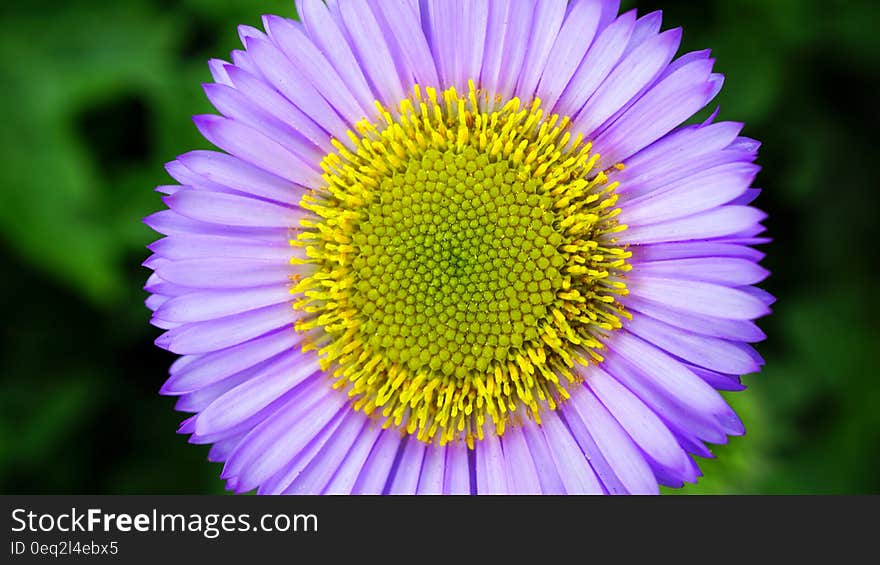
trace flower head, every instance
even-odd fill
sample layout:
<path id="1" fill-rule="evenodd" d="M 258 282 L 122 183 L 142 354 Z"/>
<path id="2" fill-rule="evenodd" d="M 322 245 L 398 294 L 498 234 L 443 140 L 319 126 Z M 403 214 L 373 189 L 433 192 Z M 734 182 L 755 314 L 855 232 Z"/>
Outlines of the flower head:
<path id="1" fill-rule="evenodd" d="M 750 206 L 758 143 L 740 136 L 741 123 L 681 124 L 709 103 L 722 87 L 707 50 L 675 58 L 681 30 L 660 31 L 660 13 L 619 15 L 616 1 L 592 0 L 518 2 L 305 0 L 297 4 L 301 22 L 266 16 L 264 30 L 239 28 L 245 49 L 209 64 L 215 81 L 204 89 L 221 116 L 196 116 L 199 130 L 222 151 L 188 152 L 167 166 L 179 185 L 160 187 L 169 209 L 150 216 L 146 222 L 165 236 L 151 246 L 148 304 L 164 333 L 156 343 L 181 355 L 161 392 L 180 396 L 177 408 L 195 414 L 180 427 L 196 443 L 209 443 L 231 490 L 279 493 L 646 493 L 696 480 L 699 471 L 691 455 L 710 455 L 705 443 L 721 443 L 744 428 L 716 390 L 740 390 L 739 375 L 758 370 L 763 361 L 748 344 L 764 338 L 752 320 L 769 312 L 772 298 L 752 286 L 768 274 L 759 265 L 763 214 Z"/>

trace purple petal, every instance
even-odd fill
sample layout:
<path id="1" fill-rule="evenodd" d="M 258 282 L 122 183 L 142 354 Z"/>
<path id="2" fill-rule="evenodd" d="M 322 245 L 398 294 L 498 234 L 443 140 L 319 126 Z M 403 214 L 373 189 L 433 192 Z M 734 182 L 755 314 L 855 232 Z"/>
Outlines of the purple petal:
<path id="1" fill-rule="evenodd" d="M 590 367 L 584 371 L 586 376 L 585 383 L 643 452 L 656 463 L 675 476 L 689 480 L 696 479 L 692 475 L 688 457 L 676 440 L 674 436 L 655 413 L 633 394 L 599 367 Z"/>
<path id="2" fill-rule="evenodd" d="M 288 302 L 223 318 L 202 322 L 187 324 L 168 331 L 156 340 L 156 344 L 177 354 L 200 354 L 218 350 L 240 344 L 282 327 L 293 324 L 295 317 Z"/>
<path id="3" fill-rule="evenodd" d="M 573 4 L 579 2 L 596 2 L 602 6 L 602 15 L 599 24 L 599 31 L 604 30 L 609 25 L 615 21 L 620 11 L 620 0 L 575 0 L 569 4 Z"/>
<path id="4" fill-rule="evenodd" d="M 209 258 L 171 261 L 160 266 L 157 271 L 161 278 L 171 283 L 196 289 L 226 289 L 245 288 L 269 285 L 281 285 L 290 282 L 290 277 L 300 271 L 299 266 L 279 261 L 238 258 Z"/>
<path id="5" fill-rule="evenodd" d="M 299 225 L 299 221 L 307 214 L 300 208 L 293 208 L 257 199 L 225 193 L 217 193 L 204 190 L 183 190 L 173 195 L 164 197 L 163 201 L 173 210 L 192 219 L 204 222 L 244 227 L 263 227 L 290 228 Z"/>
<path id="6" fill-rule="evenodd" d="M 582 387 L 577 387 L 571 391 L 570 407 L 565 414 L 575 414 L 584 424 L 595 442 L 596 448 L 626 491 L 632 494 L 658 494 L 658 485 L 649 466 L 639 450 L 617 421 L 600 403 L 589 389 Z"/>
<path id="7" fill-rule="evenodd" d="M 175 405 L 175 409 L 182 412 L 200 412 L 221 396 L 233 388 L 253 378 L 269 367 L 270 363 L 274 365 L 275 360 L 250 367 L 236 373 L 232 376 L 215 382 L 191 392 L 180 395 Z M 190 443 L 211 443 L 197 440 L 190 437 Z M 232 434 L 224 434 L 224 437 Z"/>
<path id="8" fill-rule="evenodd" d="M 389 490 L 389 494 L 402 495 L 411 495 L 416 494 L 426 449 L 426 444 L 418 440 L 414 437 L 410 436 L 407 441 L 398 467 Z"/>
<path id="9" fill-rule="evenodd" d="M 712 60 L 697 61 L 685 66 L 658 83 L 647 92 L 618 119 L 606 129 L 594 140 L 596 151 L 602 155 L 600 168 L 607 168 L 626 159 L 666 134 L 702 108 L 710 101 L 715 86 L 708 81 L 712 66 Z"/>
<path id="10" fill-rule="evenodd" d="M 696 448 L 706 449 L 697 445 L 699 439 L 718 444 L 726 443 L 726 435 L 713 416 L 701 413 L 683 402 L 667 389 L 656 382 L 653 376 L 634 366 L 629 360 L 612 351 L 603 362 L 603 369 L 616 380 L 634 394 L 659 417 L 666 423 L 668 427 L 680 441 L 682 433 L 692 438 L 693 445 L 682 443 L 682 447 L 690 452 L 697 453 Z"/>
<path id="11" fill-rule="evenodd" d="M 633 277 L 628 287 L 633 296 L 685 312 L 736 320 L 749 320 L 768 314 L 768 306 L 743 290 L 731 288 L 715 284 L 693 281 L 683 282 L 675 279 L 646 276 Z"/>
<path id="12" fill-rule="evenodd" d="M 219 441 L 213 444 L 209 451 L 208 460 L 212 462 L 225 462 L 236 448 L 237 448 L 245 434 L 240 434 Z"/>
<path id="13" fill-rule="evenodd" d="M 501 11 L 496 12 L 495 18 L 502 17 L 506 18 L 500 26 L 497 21 L 490 22 L 487 34 L 487 46 L 499 42 L 494 49 L 500 49 L 500 52 L 491 51 L 492 64 L 497 60 L 500 66 L 494 74 L 495 82 L 484 82 L 484 87 L 506 99 L 515 96 L 515 87 L 527 54 L 527 47 L 531 33 L 535 7 L 534 1 L 524 1 L 510 2 L 505 15 L 501 16 Z"/>
<path id="14" fill-rule="evenodd" d="M 321 0 L 297 0 L 297 11 L 311 40 L 319 47 L 348 86 L 351 92 L 356 96 L 361 107 L 367 109 L 371 109 L 376 96 L 371 90 L 349 43 L 340 28 L 341 22 L 335 19 Z"/>
<path id="15" fill-rule="evenodd" d="M 302 188 L 298 185 L 274 175 L 230 155 L 212 151 L 193 151 L 178 157 L 178 161 L 192 172 L 216 185 L 224 186 L 239 192 L 285 204 L 294 204 L 298 203 L 303 192 Z"/>
<path id="16" fill-rule="evenodd" d="M 238 25 L 238 32 L 239 38 L 243 46 L 247 47 L 248 39 L 264 40 L 262 41 L 268 40 L 268 36 L 261 31 L 251 26 L 245 25 Z"/>
<path id="17" fill-rule="evenodd" d="M 192 189 L 203 190 L 208 190 L 216 192 L 237 193 L 238 191 L 211 181 L 187 168 L 178 159 L 165 164 L 166 172 L 181 185 L 176 190 L 164 191 L 170 195 L 175 194 L 181 190 L 188 190 Z"/>
<path id="18" fill-rule="evenodd" d="M 393 106 L 405 97 L 408 92 L 402 85 L 389 47 L 384 38 L 378 23 L 365 0 L 347 0 L 339 5 L 340 14 L 354 51 L 368 80 L 373 86 L 381 101 L 388 106 Z"/>
<path id="19" fill-rule="evenodd" d="M 159 185 L 154 190 L 159 193 L 167 195 L 171 195 L 185 188 L 185 187 L 177 185 Z"/>
<path id="20" fill-rule="evenodd" d="M 566 12 L 566 5 L 562 2 L 538 2 L 533 17 L 531 34 L 523 63 L 522 70 L 516 86 L 517 95 L 526 101 L 533 98 L 540 79 L 545 70 L 549 56 L 563 23 Z"/>
<path id="21" fill-rule="evenodd" d="M 739 290 L 751 296 L 767 306 L 773 305 L 776 301 L 776 298 L 766 291 L 756 287 L 741 287 Z"/>
<path id="22" fill-rule="evenodd" d="M 657 303 L 646 301 L 634 296 L 630 295 L 623 298 L 622 302 L 626 308 L 691 332 L 723 339 L 753 343 L 766 339 L 766 335 L 750 320 L 731 320 L 684 312 L 666 307 Z"/>
<path id="23" fill-rule="evenodd" d="M 626 198 L 647 193 L 700 171 L 728 162 L 752 162 L 754 155 L 727 149 L 742 129 L 742 123 L 723 122 L 705 126 L 698 125 L 685 127 L 662 138 L 629 159 L 622 171 L 612 173 L 613 180 L 620 182 L 619 193 Z"/>
<path id="24" fill-rule="evenodd" d="M 427 445 L 417 488 L 416 494 L 429 495 L 438 495 L 443 493 L 444 471 L 446 456 L 446 447 L 441 447 L 437 445 Z"/>
<path id="25" fill-rule="evenodd" d="M 301 257 L 300 248 L 292 248 L 287 240 L 281 238 L 275 243 L 230 237 L 193 234 L 181 234 L 160 239 L 151 244 L 147 247 L 157 255 L 167 259 L 174 260 L 208 258 L 235 257 L 271 261 L 279 263 L 289 263 L 291 258 L 295 256 Z"/>
<path id="26" fill-rule="evenodd" d="M 341 140 L 349 128 L 342 119 L 328 103 L 303 76 L 301 72 L 288 60 L 283 53 L 268 40 L 247 39 L 247 51 L 262 74 L 270 84 L 329 134 Z"/>
<path id="27" fill-rule="evenodd" d="M 662 24 L 662 11 L 657 10 L 643 16 L 637 20 L 631 37 L 624 54 L 625 57 L 636 50 L 651 38 L 655 37 L 658 33 Z"/>
<path id="28" fill-rule="evenodd" d="M 292 389 L 320 370 L 319 362 L 315 356 L 291 355 L 288 359 L 272 364 L 251 379 L 233 388 L 215 400 L 198 415 L 196 426 L 196 434 L 200 436 L 212 436 L 235 429 L 237 430 L 263 413 Z M 318 380 L 317 385 L 310 386 L 307 390 L 314 390 L 313 396 L 324 400 L 324 404 L 332 404 L 331 399 L 325 397 L 331 394 L 340 397 L 340 393 L 334 391 Z M 304 407 L 318 401 L 304 403 L 298 394 L 295 400 L 290 400 L 281 415 L 287 419 L 298 412 L 291 409 L 298 404 Z M 252 443 L 246 440 L 242 446 Z M 248 447 L 249 452 L 254 447 Z"/>
<path id="29" fill-rule="evenodd" d="M 685 366 L 695 374 L 705 381 L 711 386 L 717 390 L 726 391 L 741 391 L 747 388 L 740 382 L 740 377 L 709 370 L 698 366 L 685 363 Z"/>
<path id="30" fill-rule="evenodd" d="M 254 129 L 282 146 L 300 158 L 304 165 L 311 168 L 314 174 L 319 175 L 321 170 L 316 165 L 323 156 L 308 139 L 295 129 L 256 104 L 244 94 L 233 87 L 214 83 L 203 84 L 203 89 L 211 103 L 223 116 Z"/>
<path id="31" fill-rule="evenodd" d="M 742 286 L 754 284 L 762 281 L 768 276 L 769 272 L 750 260 L 730 257 L 720 257 L 712 258 L 707 257 L 645 262 L 639 262 L 636 267 L 640 276 L 650 276 L 662 278 L 685 279 L 716 283 L 731 286 Z"/>
<path id="32" fill-rule="evenodd" d="M 541 429 L 549 446 L 550 454 L 560 472 L 560 477 L 568 494 L 603 494 L 603 489 L 597 477 L 577 443 L 568 429 L 559 417 L 556 412 L 551 412 L 542 416 L 542 424 Z"/>
<path id="33" fill-rule="evenodd" d="M 707 170 L 671 185 L 628 201 L 622 208 L 621 221 L 631 226 L 656 224 L 707 211 L 732 201 L 745 192 L 751 184 L 760 168 L 756 165 L 745 163 L 736 163 Z"/>
<path id="34" fill-rule="evenodd" d="M 660 387 L 678 403 L 687 408 L 696 416 L 709 420 L 714 420 L 721 430 L 729 434 L 737 434 L 742 432 L 742 426 L 734 413 L 717 392 L 677 361 L 661 350 L 626 331 L 618 331 L 607 346 L 618 353 L 643 374 L 651 377 L 653 387 Z"/>
<path id="35" fill-rule="evenodd" d="M 510 29 L 511 21 L 509 16 L 514 3 L 506 2 L 490 2 L 489 8 L 483 59 L 479 78 L 481 87 L 490 92 L 500 93 L 500 84 L 503 70 L 502 61 L 505 54 L 504 43 L 507 34 L 511 33 Z M 525 25 L 524 21 L 517 19 L 515 23 Z"/>
<path id="36" fill-rule="evenodd" d="M 680 43 L 681 29 L 674 29 L 648 39 L 620 62 L 597 89 L 595 93 L 579 112 L 572 125 L 572 130 L 590 137 L 594 137 L 593 133 L 604 123 L 621 109 L 629 104 L 631 100 L 647 88 L 671 60 Z"/>
<path id="37" fill-rule="evenodd" d="M 395 39 L 396 57 L 404 66 L 408 75 L 409 83 L 424 85 L 440 85 L 434 59 L 428 42 L 420 26 L 417 1 L 415 5 L 392 1 L 387 2 L 375 2 L 371 4 L 381 26 Z"/>
<path id="38" fill-rule="evenodd" d="M 276 16 L 264 16 L 264 23 L 271 39 L 316 90 L 352 126 L 372 112 L 372 106 L 362 107 L 358 102 L 358 97 L 354 96 L 342 79 L 321 52 L 305 34 L 301 23 Z M 369 91 L 361 94 L 361 98 L 369 97 Z"/>
<path id="39" fill-rule="evenodd" d="M 262 74 L 251 57 L 246 51 L 240 50 L 233 50 L 231 53 L 233 66 L 256 77 L 261 77 L 260 80 L 262 80 Z M 227 73 L 229 73 L 229 69 L 227 68 Z"/>
<path id="40" fill-rule="evenodd" d="M 635 11 L 629 11 L 612 23 L 600 33 L 589 49 L 578 70 L 572 78 L 555 107 L 555 111 L 563 115 L 574 116 L 591 97 L 617 64 L 628 42 L 635 24 Z"/>
<path id="41" fill-rule="evenodd" d="M 162 210 L 147 217 L 143 220 L 145 224 L 162 235 L 197 234 L 210 236 L 237 237 L 245 239 L 275 243 L 288 238 L 288 229 L 272 228 L 247 228 L 210 224 L 190 219 L 171 210 Z"/>
<path id="42" fill-rule="evenodd" d="M 178 296 L 191 291 L 191 289 L 184 287 L 165 281 L 153 273 L 148 279 L 144 289 L 149 292 L 166 297 Z"/>
<path id="43" fill-rule="evenodd" d="M 755 249 L 741 245 L 712 242 L 698 242 L 682 242 L 640 246 L 633 249 L 634 262 L 645 262 L 695 258 L 732 257 L 738 257 L 755 262 L 759 262 L 764 258 L 765 254 Z"/>
<path id="44" fill-rule="evenodd" d="M 227 477 L 236 476 L 239 480 L 237 490 L 241 492 L 251 491 L 277 472 L 312 441 L 339 412 L 344 410 L 344 396 L 319 382 L 307 391 L 288 401 L 273 414 L 258 425 L 245 437 L 240 446 L 227 461 L 222 476 Z"/>
<path id="45" fill-rule="evenodd" d="M 230 63 L 220 59 L 213 58 L 208 61 L 209 70 L 215 82 L 229 86 L 233 85 L 224 67 Z"/>
<path id="46" fill-rule="evenodd" d="M 500 441 L 492 425 L 487 424 L 484 433 L 484 439 L 477 444 L 475 450 L 477 494 L 509 494 L 507 474 L 505 470 L 505 460 Z"/>
<path id="47" fill-rule="evenodd" d="M 381 427 L 368 420 L 360 434 L 336 472 L 333 478 L 324 490 L 324 494 L 350 494 L 375 444 L 381 433 Z"/>
<path id="48" fill-rule="evenodd" d="M 509 489 L 511 494 L 543 494 L 535 463 L 530 453 L 521 427 L 508 427 L 501 438 L 502 448 Z"/>
<path id="49" fill-rule="evenodd" d="M 258 488 L 258 494 L 268 494 L 273 495 L 282 494 L 324 448 L 327 443 L 334 435 L 344 421 L 353 416 L 350 410 L 344 408 L 333 416 L 320 432 L 301 449 L 274 474 L 262 482 Z"/>
<path id="50" fill-rule="evenodd" d="M 334 150 L 330 140 L 330 135 L 319 125 L 263 79 L 258 70 L 249 71 L 239 66 L 229 66 L 226 70 L 235 87 L 253 103 L 300 133 L 313 147 L 300 147 L 300 153 L 313 161 Z"/>
<path id="51" fill-rule="evenodd" d="M 293 352 L 301 338 L 291 327 L 229 348 L 199 356 L 183 357 L 179 359 L 190 359 L 186 364 L 175 363 L 171 369 L 171 375 L 161 389 L 161 394 L 178 395 L 197 390 L 223 380 L 235 374 L 265 361 L 283 352 Z"/>
<path id="52" fill-rule="evenodd" d="M 195 124 L 204 137 L 216 146 L 271 173 L 306 187 L 316 188 L 321 186 L 320 176 L 315 173 L 312 167 L 281 145 L 251 127 L 229 119 L 212 115 L 194 116 Z"/>
<path id="53" fill-rule="evenodd" d="M 154 312 L 170 299 L 170 297 L 157 294 L 153 294 L 145 299 L 145 304 L 147 308 Z"/>
<path id="54" fill-rule="evenodd" d="M 646 316 L 634 316 L 626 325 L 627 330 L 660 348 L 688 362 L 719 372 L 733 374 L 747 374 L 759 370 L 759 365 L 748 355 L 734 344 L 724 340 L 692 333 L 675 327 Z"/>
<path id="55" fill-rule="evenodd" d="M 485 2 L 470 2 L 466 0 L 427 0 L 426 4 L 428 17 L 426 22 L 430 29 L 431 45 L 441 83 L 445 88 L 454 87 L 461 91 L 466 91 L 469 79 L 478 79 L 480 75 L 489 15 L 489 4 Z"/>
<path id="56" fill-rule="evenodd" d="M 446 456 L 443 493 L 451 495 L 466 495 L 470 494 L 470 474 L 468 452 L 468 447 L 462 442 L 455 442 L 446 446 Z"/>
<path id="57" fill-rule="evenodd" d="M 522 428 L 528 450 L 537 472 L 542 494 L 566 494 L 566 490 L 553 459 L 550 448 L 539 425 L 530 421 L 524 424 Z M 568 472 L 563 467 L 562 472 Z"/>
<path id="58" fill-rule="evenodd" d="M 241 313 L 272 305 L 291 301 L 291 293 L 286 285 L 279 286 L 260 287 L 248 289 L 237 289 L 233 291 L 214 291 L 196 292 L 173 298 L 167 302 L 155 312 L 155 317 L 163 320 L 180 323 L 205 321 Z"/>
<path id="59" fill-rule="evenodd" d="M 711 49 L 706 49 L 697 51 L 689 52 L 676 59 L 667 67 L 659 78 L 662 80 L 684 66 L 695 61 L 708 59 L 711 55 Z M 711 123 L 714 119 L 711 119 L 706 122 Z"/>
<path id="60" fill-rule="evenodd" d="M 352 490 L 352 494 L 382 494 L 384 490 L 402 442 L 400 432 L 394 428 L 383 431 L 378 439 L 360 473 Z"/>
<path id="61" fill-rule="evenodd" d="M 542 100 L 544 108 L 553 109 L 567 85 L 574 75 L 583 60 L 599 29 L 599 22 L 602 12 L 601 3 L 590 1 L 570 2 L 569 12 L 551 50 L 536 93 Z"/>
<path id="62" fill-rule="evenodd" d="M 665 243 L 678 241 L 699 240 L 719 238 L 736 234 L 757 225 L 767 217 L 764 212 L 751 207 L 727 205 L 705 212 L 684 218 L 645 226 L 637 226 L 628 229 L 618 237 L 618 243 L 643 244 Z"/>
<path id="63" fill-rule="evenodd" d="M 341 410 L 349 412 L 342 424 L 312 460 L 284 491 L 284 494 L 321 494 L 335 475 L 356 442 L 358 437 L 369 420 L 361 414 L 352 414 L 349 406 Z"/>

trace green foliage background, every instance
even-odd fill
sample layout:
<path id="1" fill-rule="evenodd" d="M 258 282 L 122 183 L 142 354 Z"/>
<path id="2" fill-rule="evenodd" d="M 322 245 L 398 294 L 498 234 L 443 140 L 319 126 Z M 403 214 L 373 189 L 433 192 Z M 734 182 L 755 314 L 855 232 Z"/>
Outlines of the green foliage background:
<path id="1" fill-rule="evenodd" d="M 143 299 L 145 245 L 156 237 L 139 220 L 162 205 L 152 187 L 170 182 L 161 164 L 192 148 L 208 148 L 188 118 L 211 111 L 199 84 L 211 80 L 205 62 L 237 48 L 236 23 L 258 25 L 261 12 L 294 16 L 293 0 L 254 1 L 240 0 L 13 0 L 0 7 L 0 298 L 0 493 L 220 493 L 219 466 L 205 462 L 206 446 L 192 446 L 174 432 L 182 415 L 173 412 L 174 400 L 156 395 L 173 357 L 155 348 Z M 712 47 L 728 83 L 719 99 L 722 118 L 747 122 L 745 134 L 762 140 L 759 206 L 770 212 L 767 267 L 774 273 L 764 286 L 779 298 L 774 315 L 761 323 L 770 338 L 758 347 L 768 360 L 765 372 L 746 378 L 750 391 L 727 396 L 745 420 L 749 434 L 715 450 L 719 458 L 702 463 L 706 477 L 682 493 L 880 493 L 880 378 L 876 361 L 880 337 L 877 295 L 880 187 L 878 151 L 880 72 L 880 4 L 871 0 L 654 0 L 623 2 L 643 13 L 663 7 L 665 26 L 685 26 L 684 49 Z"/>

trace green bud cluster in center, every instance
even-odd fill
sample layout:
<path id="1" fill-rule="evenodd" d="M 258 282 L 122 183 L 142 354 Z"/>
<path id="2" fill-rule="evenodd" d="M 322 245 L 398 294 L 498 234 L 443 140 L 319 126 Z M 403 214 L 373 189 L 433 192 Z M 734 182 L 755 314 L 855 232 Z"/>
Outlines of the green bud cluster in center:
<path id="1" fill-rule="evenodd" d="M 469 146 L 460 151 L 431 149 L 396 172 L 386 176 L 362 209 L 352 239 L 356 251 L 352 266 L 356 282 L 352 302 L 361 317 L 361 336 L 374 351 L 392 361 L 406 365 L 413 373 L 426 372 L 463 377 L 474 371 L 485 372 L 495 362 L 511 359 L 510 350 L 539 339 L 538 326 L 548 315 L 563 281 L 560 270 L 566 262 L 558 249 L 564 240 L 553 226 L 559 222 L 550 198 L 537 192 L 541 184 L 535 180 L 520 181 L 517 168 L 504 159 L 496 162 Z"/>

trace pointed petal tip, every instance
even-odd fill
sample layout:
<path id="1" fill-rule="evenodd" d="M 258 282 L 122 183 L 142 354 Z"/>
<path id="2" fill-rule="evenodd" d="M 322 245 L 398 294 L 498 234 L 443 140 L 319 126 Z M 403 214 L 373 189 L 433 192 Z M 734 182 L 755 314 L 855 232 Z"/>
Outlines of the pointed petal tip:
<path id="1" fill-rule="evenodd" d="M 158 394 L 162 396 L 176 396 L 180 393 L 175 392 L 172 385 L 170 383 L 170 378 L 163 383 L 163 385 L 158 389 Z"/>
<path id="2" fill-rule="evenodd" d="M 172 339 L 171 340 L 170 332 L 165 332 L 154 340 L 154 344 L 159 347 L 170 351 Z"/>

